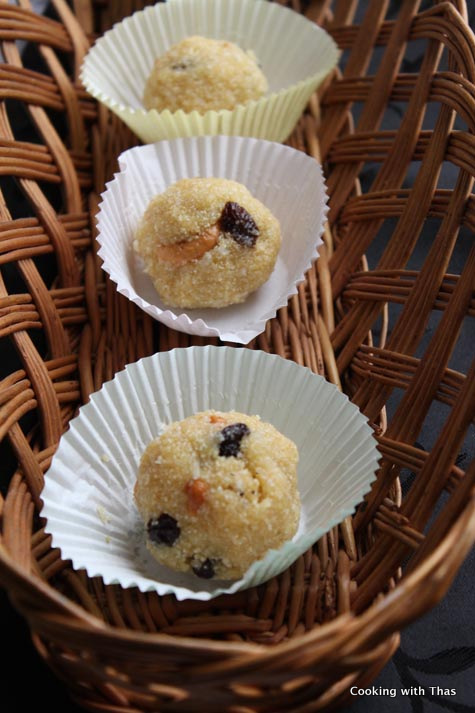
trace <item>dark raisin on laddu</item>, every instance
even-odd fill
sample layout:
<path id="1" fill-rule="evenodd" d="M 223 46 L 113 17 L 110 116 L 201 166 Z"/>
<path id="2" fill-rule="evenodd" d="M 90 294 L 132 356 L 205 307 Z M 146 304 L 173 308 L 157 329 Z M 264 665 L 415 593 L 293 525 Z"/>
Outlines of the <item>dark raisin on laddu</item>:
<path id="1" fill-rule="evenodd" d="M 259 228 L 250 214 L 241 206 L 235 202 L 226 202 L 220 218 L 218 227 L 222 231 L 229 234 L 239 244 L 245 247 L 254 247 L 259 233 Z"/>
<path id="2" fill-rule="evenodd" d="M 202 562 L 198 564 L 192 566 L 193 571 L 195 574 L 197 576 L 204 579 L 210 579 L 214 577 L 215 573 L 214 565 L 211 559 L 207 558 Z"/>
<path id="3" fill-rule="evenodd" d="M 152 518 L 148 521 L 147 528 L 148 537 L 154 544 L 164 544 L 168 546 L 172 546 L 180 535 L 181 531 L 176 519 L 167 513 L 163 513 L 157 518 Z"/>
<path id="4" fill-rule="evenodd" d="M 242 423 L 236 423 L 225 427 L 220 431 L 221 440 L 219 444 L 219 455 L 226 457 L 236 456 L 239 455 L 240 451 L 241 442 L 244 437 L 250 434 L 250 430 L 246 424 Z"/>
<path id="5" fill-rule="evenodd" d="M 189 69 L 193 67 L 194 65 L 193 61 L 187 58 L 184 58 L 180 61 L 175 62 L 171 65 L 171 69 L 175 71 L 184 71 Z"/>

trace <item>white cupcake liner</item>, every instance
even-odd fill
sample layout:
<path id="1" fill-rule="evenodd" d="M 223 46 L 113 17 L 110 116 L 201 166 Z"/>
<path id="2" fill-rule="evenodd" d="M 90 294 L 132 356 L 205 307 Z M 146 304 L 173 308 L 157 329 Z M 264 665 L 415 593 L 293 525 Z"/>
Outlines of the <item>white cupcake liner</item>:
<path id="1" fill-rule="evenodd" d="M 376 442 L 364 416 L 337 388 L 307 369 L 274 355 L 243 349 L 207 346 L 178 349 L 153 355 L 128 366 L 91 397 L 90 403 L 83 407 L 62 438 L 45 479 L 42 514 L 47 520 L 46 529 L 52 536 L 52 545 L 61 549 L 63 558 L 70 559 L 76 569 L 85 568 L 90 576 L 101 576 L 106 584 L 118 583 L 124 587 L 136 586 L 143 591 L 155 591 L 162 595 L 172 593 L 179 599 L 189 598 L 207 600 L 226 592 L 231 593 L 259 584 L 283 571 L 325 533 L 353 512 L 370 488 L 378 462 Z M 278 550 L 269 550 L 263 559 L 254 563 L 240 580 L 229 582 L 199 579 L 192 574 L 177 573 L 157 563 L 145 548 L 144 527 L 133 501 L 133 489 L 141 455 L 149 442 L 171 422 L 208 409 L 257 414 L 295 442 L 299 450 L 298 487 L 303 504 L 298 533 Z"/>
<path id="2" fill-rule="evenodd" d="M 119 23 L 96 42 L 85 58 L 81 71 L 81 80 L 88 92 L 111 109 L 146 143 L 185 136 L 221 134 L 251 136 L 283 142 L 291 132 L 311 95 L 337 63 L 339 54 L 336 44 L 326 32 L 299 14 L 280 5 L 262 0 L 174 0 L 146 8 Z M 183 38 L 196 34 L 211 38 L 233 41 L 246 50 L 250 49 L 255 52 L 269 83 L 269 93 L 264 97 L 232 110 L 210 111 L 204 114 L 196 112 L 145 110 L 142 103 L 143 91 L 155 59 Z"/>
<path id="3" fill-rule="evenodd" d="M 123 153 L 119 158 L 120 173 L 107 185 L 98 216 L 98 230 L 99 254 L 103 261 L 103 268 L 117 285 L 117 290 L 154 318 L 176 330 L 196 335 L 218 337 L 225 341 L 247 343 L 265 329 L 266 321 L 297 292 L 297 284 L 303 280 L 305 273 L 317 257 L 327 213 L 325 185 L 321 167 L 315 160 L 296 150 L 274 143 L 249 138 L 218 136 L 182 139 L 134 148 Z M 168 307 L 161 301 L 141 261 L 133 251 L 132 244 L 136 228 L 151 198 L 181 178 L 198 176 L 227 178 L 240 182 L 277 217 L 281 224 L 282 244 L 274 270 L 267 282 L 242 303 L 219 309 L 182 310 Z"/>

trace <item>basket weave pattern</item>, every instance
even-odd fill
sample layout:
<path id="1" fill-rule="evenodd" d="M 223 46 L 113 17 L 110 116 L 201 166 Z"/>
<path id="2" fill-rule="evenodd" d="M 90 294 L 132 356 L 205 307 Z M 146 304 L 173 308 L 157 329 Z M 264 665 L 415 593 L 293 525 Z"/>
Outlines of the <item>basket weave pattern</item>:
<path id="1" fill-rule="evenodd" d="M 137 142 L 119 121 L 87 95 L 78 82 L 79 66 L 94 34 L 145 3 L 127 1 L 92 6 L 88 0 L 74 0 L 74 14 L 64 0 L 52 0 L 57 19 L 37 17 L 22 0 L 19 7 L 0 4 L 0 37 L 5 62 L 0 67 L 0 165 L 5 181 L 0 208 L 0 335 L 11 367 L 0 383 L 0 432 L 18 466 L 1 501 L 0 575 L 16 607 L 29 621 L 38 650 L 80 703 L 92 711 L 132 711 L 257 713 L 308 712 L 337 709 L 348 700 L 350 686 L 369 684 L 398 646 L 398 631 L 441 599 L 475 538 L 475 462 L 464 472 L 455 462 L 475 412 L 475 362 L 463 374 L 448 367 L 462 327 L 475 316 L 475 246 L 471 248 L 459 275 L 447 272 L 459 236 L 475 229 L 475 202 L 471 193 L 475 171 L 475 40 L 466 23 L 464 0 L 437 3 L 420 13 L 418 0 L 403 1 L 396 21 L 386 21 L 387 0 L 370 0 L 361 24 L 352 24 L 359 2 L 319 0 L 287 3 L 326 27 L 347 54 L 344 71 L 333 74 L 313 99 L 288 143 L 324 162 L 330 196 L 329 223 L 321 256 L 297 294 L 249 347 L 276 353 L 320 373 L 344 389 L 375 425 L 383 460 L 373 492 L 355 516 L 335 528 L 285 572 L 263 586 L 208 602 L 184 601 L 104 584 L 72 569 L 52 547 L 38 514 L 43 479 L 61 435 L 80 403 L 128 363 L 161 349 L 218 342 L 174 332 L 156 323 L 115 291 L 95 256 L 94 219 L 101 191 L 114 172 L 118 153 Z M 425 419 L 436 403 L 445 416 L 429 452 L 415 445 Z M 419 73 L 402 73 L 401 66 L 411 40 L 425 41 L 424 59 Z M 434 226 L 423 264 L 412 270 L 411 257 L 429 219 Z M 380 129 L 390 101 L 405 103 L 398 131 Z M 387 224 L 393 229 L 371 271 L 365 257 Z M 38 68 L 28 69 L 14 41 L 27 39 Z M 450 189 L 438 186 L 442 162 L 450 162 L 456 177 Z M 402 468 L 414 472 L 415 480 L 403 499 L 398 478 Z M 369 163 L 377 165 L 373 184 L 362 194 L 360 179 Z M 423 124 L 429 101 L 438 105 L 434 127 Z M 366 75 L 374 51 L 382 52 L 375 76 Z M 434 313 L 439 316 L 427 342 L 422 340 Z M 385 405 L 397 394 L 398 400 L 388 420 Z M 410 169 L 415 176 L 410 190 L 404 184 Z"/>

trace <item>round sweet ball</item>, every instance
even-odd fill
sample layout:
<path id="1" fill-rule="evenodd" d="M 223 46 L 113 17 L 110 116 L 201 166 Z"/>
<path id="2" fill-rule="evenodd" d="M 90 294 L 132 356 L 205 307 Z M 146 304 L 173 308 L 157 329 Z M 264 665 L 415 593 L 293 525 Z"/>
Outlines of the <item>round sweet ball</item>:
<path id="1" fill-rule="evenodd" d="M 156 60 L 145 86 L 143 101 L 146 110 L 155 109 L 159 111 L 167 109 L 173 112 L 181 109 L 186 112 L 196 111 L 203 113 L 212 110 L 232 109 L 238 105 L 259 99 L 268 89 L 267 81 L 251 51 L 246 52 L 232 42 L 194 36 L 184 39 L 171 47 L 167 52 Z"/>
<path id="2" fill-rule="evenodd" d="M 185 308 L 221 307 L 241 302 L 268 279 L 274 268 L 281 243 L 280 225 L 269 209 L 251 195 L 245 186 L 231 180 L 212 178 L 192 178 L 179 181 L 151 200 L 140 222 L 135 235 L 134 248 L 143 261 L 145 271 L 151 278 L 160 298 L 167 306 Z"/>
<path id="3" fill-rule="evenodd" d="M 258 417 L 235 412 L 205 411 L 169 425 L 163 433 L 148 445 L 141 460 L 135 490 L 135 501 L 146 528 L 147 547 L 158 561 L 178 571 L 191 571 L 200 578 L 236 579 L 241 577 L 253 562 L 262 558 L 269 549 L 278 548 L 295 534 L 299 523 L 300 507 L 296 473 L 298 454 L 295 444 L 270 425 Z"/>

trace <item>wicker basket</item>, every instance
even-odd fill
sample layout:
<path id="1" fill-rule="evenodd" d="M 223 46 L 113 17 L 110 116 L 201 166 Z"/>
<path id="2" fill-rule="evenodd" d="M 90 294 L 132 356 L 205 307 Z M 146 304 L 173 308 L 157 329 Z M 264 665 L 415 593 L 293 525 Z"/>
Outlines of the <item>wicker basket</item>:
<path id="1" fill-rule="evenodd" d="M 331 531 L 285 573 L 261 587 L 207 603 L 184 601 L 108 586 L 71 569 L 52 548 L 37 516 L 43 479 L 61 434 L 81 402 L 127 363 L 155 351 L 205 342 L 159 326 L 114 291 L 95 258 L 94 219 L 100 191 L 114 170 L 117 153 L 135 142 L 127 129 L 88 96 L 77 82 L 79 65 L 93 35 L 141 4 L 128 1 L 92 5 L 86 0 L 74 0 L 74 14 L 64 0 L 53 0 L 55 20 L 35 16 L 23 0 L 20 8 L 0 4 L 0 34 L 5 62 L 1 67 L 1 170 L 6 179 L 1 211 L 1 333 L 14 366 L 1 382 L 1 434 L 18 464 L 1 507 L 0 574 L 14 604 L 30 624 L 37 649 L 82 705 L 93 711 L 196 711 L 238 713 L 333 710 L 347 702 L 350 686 L 369 684 L 398 646 L 398 630 L 432 607 L 444 594 L 475 537 L 474 463 L 464 473 L 455 463 L 475 410 L 475 364 L 464 375 L 448 367 L 464 321 L 474 317 L 475 248 L 471 248 L 460 275 L 446 274 L 460 230 L 475 229 L 475 202 L 471 194 L 475 163 L 475 41 L 466 23 L 464 0 L 437 3 L 418 15 L 419 0 L 402 1 L 396 21 L 385 21 L 386 0 L 371 0 L 359 24 L 352 24 L 357 0 L 288 3 L 327 27 L 346 54 L 345 72 L 332 76 L 310 104 L 289 143 L 324 161 L 332 200 L 324 253 L 290 302 L 250 347 L 271 351 L 305 365 L 343 387 L 374 423 L 384 460 L 371 496 L 354 518 Z M 442 422 L 429 453 L 414 444 L 428 414 L 436 406 Z M 418 74 L 399 73 L 410 40 L 424 40 L 424 61 Z M 423 266 L 406 268 L 428 217 L 434 226 Z M 369 270 L 364 256 L 386 223 L 393 229 L 375 269 Z M 389 101 L 404 102 L 405 111 L 397 131 L 380 130 Z M 455 179 L 451 191 L 437 186 L 442 162 L 450 162 Z M 369 162 L 377 164 L 376 177 L 368 191 L 361 193 L 359 179 Z M 403 499 L 398 475 L 407 467 L 416 477 Z M 423 124 L 428 101 L 438 103 L 435 126 Z M 375 76 L 365 76 L 373 52 L 381 59 Z M 428 340 L 422 337 L 434 312 L 439 318 Z M 416 173 L 411 191 L 403 186 L 409 169 Z M 22 192 L 21 212 L 12 216 L 15 196 Z M 22 57 L 15 42 L 18 38 L 31 43 Z M 391 397 L 397 403 L 387 423 L 385 407 Z M 10 120 L 12 110 L 25 117 L 24 125 Z M 350 111 L 356 106 L 359 116 L 355 127 Z M 23 65 L 32 56 L 36 70 Z"/>

